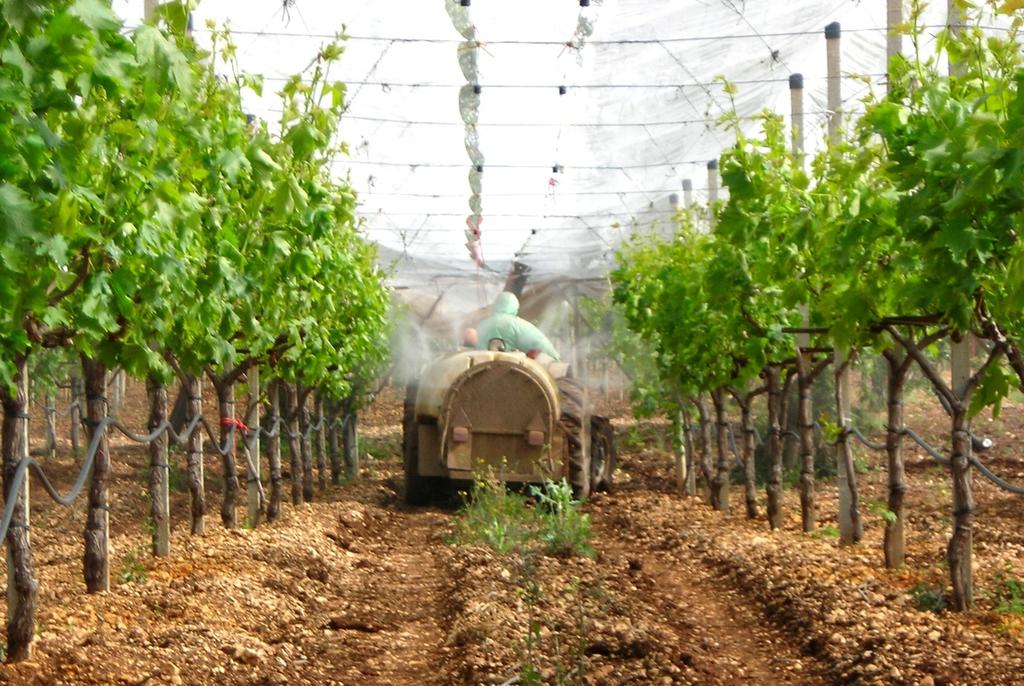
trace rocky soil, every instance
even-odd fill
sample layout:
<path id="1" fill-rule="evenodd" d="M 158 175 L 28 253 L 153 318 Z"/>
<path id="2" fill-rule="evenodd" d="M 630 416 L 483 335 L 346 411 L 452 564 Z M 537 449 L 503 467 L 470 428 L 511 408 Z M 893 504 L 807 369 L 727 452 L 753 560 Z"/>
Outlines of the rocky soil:
<path id="1" fill-rule="evenodd" d="M 799 533 L 798 499 L 788 491 L 785 530 L 770 533 L 763 518 L 745 519 L 739 489 L 733 491 L 734 514 L 715 513 L 699 499 L 675 494 L 665 422 L 631 420 L 620 402 L 604 401 L 615 413 L 622 451 L 615 493 L 596 495 L 585 507 L 593 522 L 596 558 L 511 554 L 453 544 L 455 507 L 408 508 L 401 504 L 399 398 L 388 392 L 363 418 L 363 475 L 352 483 L 317 494 L 316 503 L 285 508 L 281 521 L 252 529 L 222 530 L 214 511 L 219 505 L 218 461 L 209 458 L 207 535 L 188 535 L 186 491 L 174 490 L 172 556 L 157 561 L 148 555 L 146 523 L 146 456 L 139 449 L 117 441 L 114 458 L 112 591 L 88 596 L 81 578 L 83 508 L 56 509 L 41 491 L 33 494 L 33 543 L 39 583 L 39 640 L 31 662 L 0 667 L 0 684 L 518 684 L 532 666 L 545 684 L 1024 684 L 1024 624 L 1020 616 L 996 611 L 1006 578 L 1024 580 L 1024 500 L 975 479 L 979 508 L 975 539 L 978 610 L 964 615 L 923 610 L 911 590 L 934 588 L 938 597 L 948 584 L 942 562 L 948 529 L 949 478 L 918 451 L 908 451 L 910 531 L 907 569 L 887 572 L 881 564 L 882 509 L 887 479 L 879 457 L 860 450 L 866 533 L 862 545 L 840 549 L 833 534 L 836 497 L 831 483 L 819 483 L 820 532 L 810 536 Z M 1022 407 L 1010 404 L 1000 419 L 978 421 L 998 442 L 990 463 L 1011 478 L 1024 475 L 1016 453 L 1024 428 Z M 943 418 L 923 401 L 908 408 L 908 421 L 941 446 Z M 62 484 L 70 482 L 77 468 L 64 440 L 48 468 Z M 139 402 L 124 411 L 136 427 L 144 425 Z"/>

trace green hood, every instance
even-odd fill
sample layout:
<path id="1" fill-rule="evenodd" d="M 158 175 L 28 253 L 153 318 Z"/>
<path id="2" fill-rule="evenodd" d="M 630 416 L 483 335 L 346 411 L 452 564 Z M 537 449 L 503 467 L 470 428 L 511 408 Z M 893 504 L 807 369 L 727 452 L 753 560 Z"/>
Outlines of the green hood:
<path id="1" fill-rule="evenodd" d="M 505 291 L 498 296 L 495 302 L 493 310 L 493 314 L 505 314 L 514 316 L 518 314 L 519 306 L 519 302 L 516 296 L 512 292 Z"/>
<path id="2" fill-rule="evenodd" d="M 559 360 L 559 355 L 545 335 L 531 323 L 518 317 L 519 303 L 516 296 L 509 292 L 502 292 L 496 299 L 493 309 L 493 314 L 478 324 L 478 337 L 477 348 L 487 349 L 492 339 L 501 339 L 505 344 L 506 350 L 526 352 L 533 350 L 542 351 L 554 359 Z"/>

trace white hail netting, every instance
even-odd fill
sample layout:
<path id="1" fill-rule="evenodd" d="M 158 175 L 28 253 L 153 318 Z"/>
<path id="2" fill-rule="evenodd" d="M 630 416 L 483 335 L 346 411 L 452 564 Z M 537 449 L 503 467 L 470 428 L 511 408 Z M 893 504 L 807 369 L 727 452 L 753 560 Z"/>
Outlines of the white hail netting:
<path id="1" fill-rule="evenodd" d="M 602 281 L 612 263 L 616 247 L 634 231 L 664 230 L 671 215 L 673 194 L 685 203 L 682 182 L 692 180 L 694 202 L 705 202 L 708 183 L 706 164 L 731 143 L 731 135 L 715 127 L 714 121 L 733 106 L 715 79 L 720 75 L 736 84 L 735 109 L 744 118 L 768 108 L 789 115 L 789 74 L 804 74 L 807 147 L 817 148 L 824 137 L 826 75 L 824 25 L 838 20 L 842 27 L 842 90 L 846 111 L 855 111 L 869 88 L 884 88 L 886 0 L 593 0 L 583 9 L 577 0 L 474 0 L 468 9 L 455 0 L 328 1 L 324 0 L 203 0 L 194 14 L 197 41 L 208 41 L 207 20 L 231 26 L 242 70 L 267 76 L 264 97 L 249 97 L 249 108 L 258 116 L 274 122 L 281 105 L 274 94 L 284 78 L 307 66 L 321 43 L 344 25 L 352 38 L 332 77 L 349 82 L 349 109 L 340 129 L 352 155 L 335 166 L 357 188 L 366 234 L 381 246 L 382 261 L 395 266 L 393 279 L 422 318 L 428 313 L 454 330 L 462 316 L 491 302 L 515 258 L 531 267 L 531 283 L 554 279 Z M 921 40 L 928 45 L 945 21 L 945 0 L 926 12 Z M 480 215 L 479 266 L 467 249 L 467 218 Z M 143 0 L 114 0 L 130 25 L 141 17 Z M 759 123 L 746 119 L 743 128 L 752 133 Z M 474 35 L 481 47 L 463 44 Z"/>

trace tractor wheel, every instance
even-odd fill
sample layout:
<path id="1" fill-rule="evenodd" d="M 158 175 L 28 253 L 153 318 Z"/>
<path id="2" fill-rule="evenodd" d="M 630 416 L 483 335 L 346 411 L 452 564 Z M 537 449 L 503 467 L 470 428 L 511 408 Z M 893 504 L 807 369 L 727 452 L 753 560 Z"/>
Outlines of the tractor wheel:
<path id="1" fill-rule="evenodd" d="M 561 406 L 560 424 L 564 432 L 569 463 L 568 467 L 569 479 L 575 499 L 584 500 L 589 496 L 591 491 L 590 440 L 590 425 L 586 389 L 572 378 L 558 378 L 556 382 L 560 392 Z"/>
<path id="2" fill-rule="evenodd" d="M 606 417 L 596 416 L 591 416 L 591 491 L 611 492 L 613 484 L 613 474 L 616 467 L 617 457 L 614 441 L 614 431 L 610 421 Z"/>
<path id="3" fill-rule="evenodd" d="M 418 469 L 418 436 L 415 413 L 415 401 L 417 389 L 416 384 L 408 384 L 404 405 L 403 426 L 403 457 L 405 480 L 405 500 L 408 505 L 424 505 L 429 504 L 435 491 L 438 479 L 434 477 L 426 477 L 419 474 Z"/>

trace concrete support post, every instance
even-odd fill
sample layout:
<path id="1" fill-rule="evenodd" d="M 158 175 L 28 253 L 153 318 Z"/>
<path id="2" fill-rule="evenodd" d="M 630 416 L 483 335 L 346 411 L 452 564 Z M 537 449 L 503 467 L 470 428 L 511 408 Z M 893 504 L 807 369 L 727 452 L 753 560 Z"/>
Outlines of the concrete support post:
<path id="1" fill-rule="evenodd" d="M 708 215 L 709 229 L 713 231 L 715 227 L 715 217 L 713 208 L 718 199 L 719 184 L 718 171 L 718 160 L 714 159 L 707 162 L 708 182 Z"/>
<path id="2" fill-rule="evenodd" d="M 827 89 L 828 135 L 830 144 L 838 143 L 842 124 L 840 23 L 834 22 L 825 27 L 827 66 Z M 849 545 L 856 542 L 855 522 L 851 512 L 854 496 L 853 480 L 855 476 L 849 468 L 852 461 L 846 453 L 849 447 L 844 440 L 836 451 L 838 493 L 839 497 L 838 518 L 840 533 L 840 543 Z M 846 352 L 837 350 L 834 354 L 837 412 L 845 429 L 849 427 L 849 399 L 850 383 Z"/>

